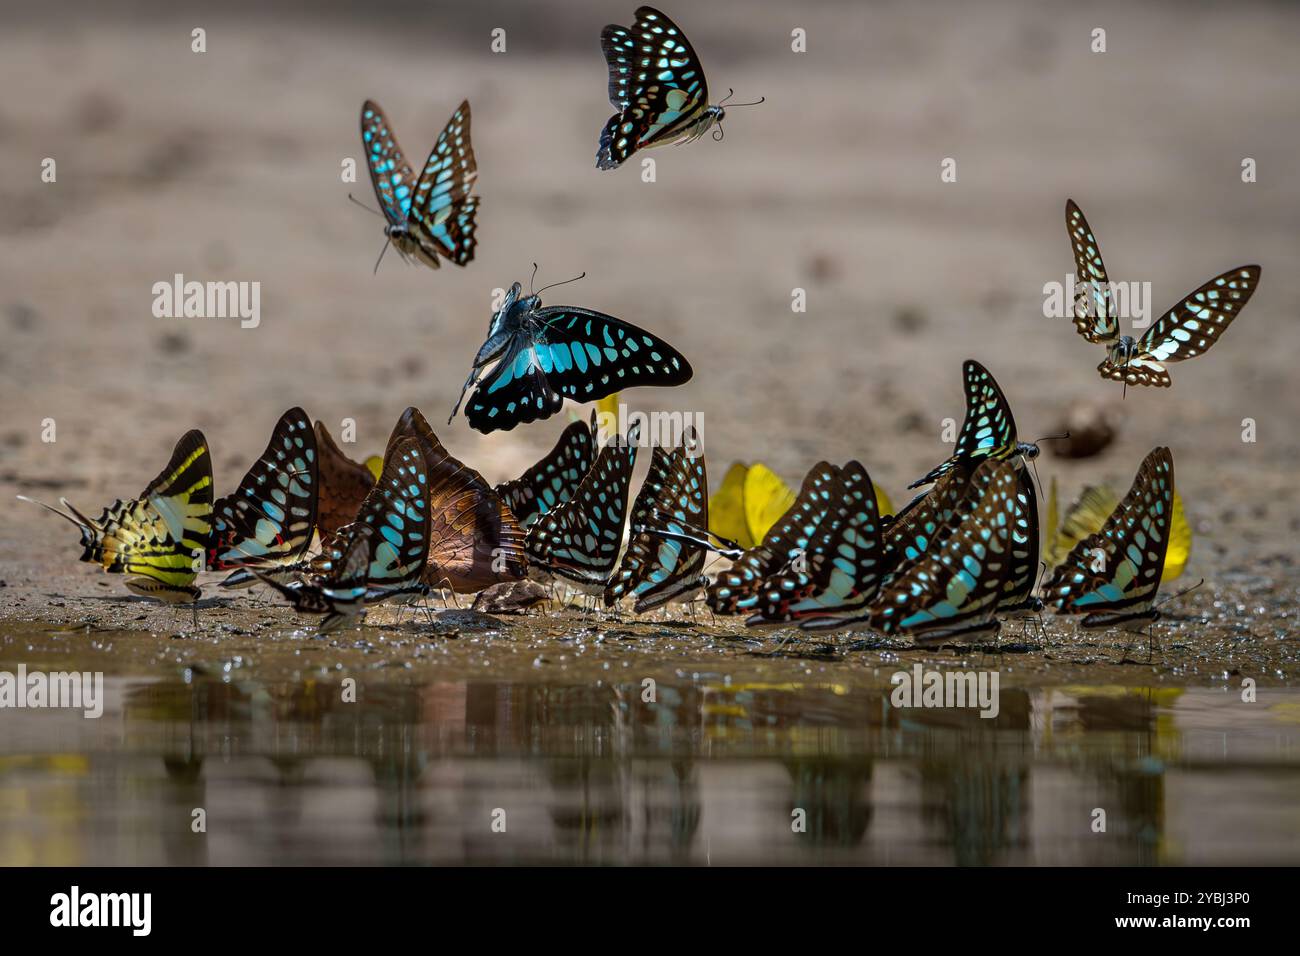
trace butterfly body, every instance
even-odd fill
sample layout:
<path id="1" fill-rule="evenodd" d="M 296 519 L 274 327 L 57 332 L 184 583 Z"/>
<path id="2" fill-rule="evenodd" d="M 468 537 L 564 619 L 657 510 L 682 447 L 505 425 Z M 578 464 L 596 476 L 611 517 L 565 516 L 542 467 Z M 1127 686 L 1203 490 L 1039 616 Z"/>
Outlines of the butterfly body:
<path id="1" fill-rule="evenodd" d="M 638 386 L 672 386 L 685 383 L 694 374 L 686 358 L 666 343 L 642 329 L 603 313 L 572 306 L 542 307 L 539 295 L 523 296 L 520 283 L 515 282 L 490 322 L 487 338 L 479 350 L 448 423 L 465 403 L 465 415 L 471 427 L 485 433 L 551 417 L 562 407 L 565 397 L 580 402 L 595 401 L 623 388 Z"/>
<path id="2" fill-rule="evenodd" d="M 1075 259 L 1077 283 L 1073 319 L 1077 331 L 1088 342 L 1107 346 L 1107 357 L 1097 366 L 1101 377 L 1135 386 L 1170 387 L 1172 383 L 1166 364 L 1199 356 L 1214 344 L 1253 295 L 1262 272 L 1258 265 L 1239 266 L 1209 280 L 1153 322 L 1140 338 L 1121 333 L 1118 314 L 1112 299 L 1110 284 L 1097 241 L 1080 208 L 1071 199 L 1066 202 L 1066 225 Z"/>
<path id="3" fill-rule="evenodd" d="M 469 193 L 478 173 L 470 138 L 470 107 L 464 100 L 440 134 L 418 178 L 414 174 L 398 144 L 386 116 L 378 104 L 367 99 L 361 110 L 361 135 L 374 190 L 386 222 L 383 234 L 399 253 L 437 270 L 441 257 L 463 266 L 473 259 L 475 247 L 475 215 L 480 199 Z"/>

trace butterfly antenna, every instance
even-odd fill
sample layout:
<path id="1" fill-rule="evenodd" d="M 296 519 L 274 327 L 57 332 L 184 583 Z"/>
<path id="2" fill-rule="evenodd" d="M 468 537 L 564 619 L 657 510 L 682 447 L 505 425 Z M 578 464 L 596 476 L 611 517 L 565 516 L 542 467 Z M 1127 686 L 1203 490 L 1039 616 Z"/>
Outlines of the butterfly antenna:
<path id="1" fill-rule="evenodd" d="M 382 213 L 374 209 L 357 199 L 350 193 L 348 195 L 348 199 L 363 209 L 381 218 L 385 218 Z"/>
<path id="2" fill-rule="evenodd" d="M 730 108 L 749 107 L 760 105 L 765 102 L 765 96 L 760 98 L 760 100 L 749 103 L 738 103 L 732 104 Z"/>
<path id="3" fill-rule="evenodd" d="M 535 294 L 539 295 L 549 289 L 562 285 L 578 281 L 586 277 L 586 273 L 585 271 L 579 275 L 579 276 L 548 285 L 538 290 Z"/>
<path id="4" fill-rule="evenodd" d="M 1068 440 L 1071 436 L 1069 430 L 1063 434 L 1058 436 L 1047 436 L 1039 439 L 1034 442 L 1035 445 L 1039 444 L 1045 441 L 1054 440 Z"/>
<path id="5" fill-rule="evenodd" d="M 387 238 L 384 239 L 384 245 L 372 271 L 372 275 L 377 273 L 380 263 L 390 244 Z"/>
<path id="6" fill-rule="evenodd" d="M 538 262 L 533 262 L 533 271 L 530 277 L 530 296 L 534 294 L 534 282 L 538 269 Z"/>
<path id="7" fill-rule="evenodd" d="M 1167 598 L 1155 607 L 1157 609 L 1166 605 L 1183 597 L 1202 586 L 1204 583 L 1204 577 L 1195 584 L 1190 586 Z"/>

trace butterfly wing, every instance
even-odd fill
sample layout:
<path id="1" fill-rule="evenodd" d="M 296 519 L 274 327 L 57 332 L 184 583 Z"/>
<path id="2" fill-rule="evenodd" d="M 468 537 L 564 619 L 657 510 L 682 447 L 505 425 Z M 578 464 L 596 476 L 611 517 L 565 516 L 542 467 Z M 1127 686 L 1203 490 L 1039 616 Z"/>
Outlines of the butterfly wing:
<path id="1" fill-rule="evenodd" d="M 180 439 L 167 466 L 134 501 L 117 503 L 105 511 L 96 525 L 104 529 L 99 546 L 102 564 L 106 571 L 143 576 L 177 589 L 189 588 L 197 575 L 197 570 L 211 543 L 212 527 L 213 489 L 211 460 L 206 441 L 201 431 L 192 430 Z"/>
<path id="2" fill-rule="evenodd" d="M 496 490 L 522 527 L 526 528 L 540 516 L 569 500 L 594 460 L 594 444 L 591 431 L 585 423 L 575 421 L 568 426 L 553 449 L 543 458 L 516 479 L 496 486 Z"/>
<path id="3" fill-rule="evenodd" d="M 871 626 L 887 634 L 899 631 L 951 633 L 993 620 L 1011 566 L 1011 530 L 1015 519 L 1016 467 L 1008 462 L 986 461 L 977 467 L 968 485 L 966 515 L 959 526 L 942 544 L 883 589 L 874 604 L 869 618 Z"/>
<path id="4" fill-rule="evenodd" d="M 728 469 L 718 490 L 710 498 L 708 503 L 709 517 L 709 531 L 725 540 L 734 541 L 741 549 L 748 549 L 757 543 L 749 533 L 745 517 L 745 505 L 744 486 L 749 467 L 740 462 L 734 462 Z"/>
<path id="5" fill-rule="evenodd" d="M 998 605 L 999 610 L 1008 611 L 1022 609 L 1031 604 L 1038 609 L 1037 602 L 1031 600 L 1036 586 L 1039 572 L 1040 534 L 1037 497 L 1032 478 L 1025 467 L 1016 467 L 1017 483 L 1013 499 L 1014 517 L 1010 532 L 1010 566 Z"/>
<path id="6" fill-rule="evenodd" d="M 595 462 L 571 499 L 537 521 L 527 532 L 526 547 L 529 560 L 545 571 L 583 584 L 604 586 L 617 564 L 627 512 L 631 477 L 635 464 L 640 423 L 634 423 L 627 437 L 600 449 Z"/>
<path id="7" fill-rule="evenodd" d="M 1128 493 L 1110 515 L 1100 531 L 1078 542 L 1044 587 L 1045 598 L 1061 613 L 1139 612 L 1150 606 L 1157 593 L 1169 539 L 1174 481 L 1172 456 L 1168 448 L 1156 447 L 1144 460 Z"/>
<path id="8" fill-rule="evenodd" d="M 1109 282 L 1096 239 L 1082 212 L 1072 199 L 1068 199 L 1066 206 L 1066 223 L 1076 265 L 1076 285 L 1074 308 L 1074 323 L 1077 330 L 1087 341 L 1097 344 L 1111 344 L 1119 338 L 1119 328 L 1116 313 L 1112 303 Z"/>
<path id="9" fill-rule="evenodd" d="M 1253 295 L 1261 273 L 1260 266 L 1251 265 L 1236 268 L 1215 277 L 1184 298 L 1153 324 L 1137 342 L 1138 354 L 1126 364 L 1116 363 L 1109 357 L 1098 366 L 1102 377 L 1131 384 L 1167 387 L 1172 383 L 1164 364 L 1193 358 L 1210 349 Z"/>
<path id="10" fill-rule="evenodd" d="M 929 491 L 910 502 L 884 529 L 882 567 L 887 584 L 891 577 L 903 574 L 947 537 L 961 521 L 963 504 L 967 502 L 967 490 L 973 469 L 969 462 L 959 462 L 937 480 Z"/>
<path id="11" fill-rule="evenodd" d="M 473 259 L 475 248 L 475 216 L 480 200 L 470 192 L 477 176 L 477 167 L 470 137 L 470 105 L 464 100 L 441 132 L 416 183 L 411 216 L 416 235 L 426 249 L 430 247 L 462 267 Z"/>
<path id="12" fill-rule="evenodd" d="M 406 409 L 393 431 L 389 444 L 410 436 L 419 442 L 428 467 L 430 491 L 430 533 L 423 579 L 430 587 L 449 588 L 460 593 L 472 593 L 502 581 L 521 579 L 526 574 L 525 535 L 509 508 L 482 475 L 450 454 L 436 436 L 425 418 L 414 406 Z"/>
<path id="13" fill-rule="evenodd" d="M 1013 454 L 1017 444 L 1016 425 L 1008 403 L 997 382 L 983 365 L 973 360 L 967 360 L 963 366 L 965 401 L 965 416 L 951 457 L 922 478 L 912 483 L 908 488 L 915 488 L 934 481 L 949 471 L 958 460 L 977 462 L 987 457 L 1000 458 Z"/>
<path id="14" fill-rule="evenodd" d="M 345 525 L 353 521 L 364 500 L 377 481 L 377 477 L 367 467 L 348 458 L 338 447 L 323 422 L 317 420 L 315 424 L 319 487 L 317 515 L 317 524 L 322 540 L 327 539 Z"/>
<path id="15" fill-rule="evenodd" d="M 689 528 L 708 527 L 707 471 L 698 435 L 693 428 L 686 428 L 681 447 L 670 451 L 658 446 L 653 451 L 650 469 L 634 504 L 631 523 L 665 529 L 677 533 L 688 533 Z M 693 588 L 698 589 L 706 554 L 705 549 L 680 541 L 641 532 L 633 534 L 621 564 L 604 593 L 604 602 L 608 607 L 628 593 L 637 598 L 636 613 L 644 613 Z"/>
<path id="16" fill-rule="evenodd" d="M 319 486 L 315 436 L 310 420 L 302 409 L 295 407 L 283 413 L 265 450 L 243 478 L 235 492 L 218 500 L 214 506 L 214 533 L 207 566 L 212 570 L 226 570 L 248 565 L 280 565 L 295 562 L 309 549 L 315 529 Z"/>
<path id="17" fill-rule="evenodd" d="M 674 141 L 696 122 L 708 104 L 707 85 L 699 59 L 684 34 L 666 15 L 646 5 L 637 9 L 633 26 L 608 25 L 601 33 L 601 44 L 609 71 L 609 101 L 618 112 L 608 120 L 601 134 L 597 157 L 598 168 L 615 169 L 637 149 Z"/>
<path id="18" fill-rule="evenodd" d="M 563 399 L 548 381 L 546 367 L 552 363 L 550 349 L 535 347 L 528 333 L 520 332 L 514 336 L 504 356 L 481 382 L 468 401 L 465 410 L 466 418 L 471 427 L 485 434 L 495 430 L 512 430 L 516 425 L 544 419 L 554 415 L 563 405 Z"/>
<path id="19" fill-rule="evenodd" d="M 400 148 L 386 116 L 377 103 L 368 99 L 362 106 L 360 123 L 363 146 L 366 151 L 367 165 L 379 204 L 390 224 L 406 224 L 413 199 L 416 182 L 414 175 Z"/>
<path id="20" fill-rule="evenodd" d="M 412 586 L 421 579 L 429 547 L 429 517 L 430 499 L 428 467 L 418 440 L 407 437 L 390 443 L 386 451 L 380 479 L 366 496 L 354 523 L 367 525 L 374 529 L 367 580 L 370 587 L 387 590 Z M 349 525 L 339 531 L 336 550 L 346 555 Z M 331 566 L 329 577 L 336 576 Z"/>
<path id="21" fill-rule="evenodd" d="M 595 401 L 623 388 L 638 386 L 668 387 L 685 384 L 694 372 L 684 356 L 657 336 L 612 316 L 577 307 L 561 306 L 538 309 L 531 314 L 540 328 L 536 336 L 535 351 L 541 367 L 552 388 L 564 397 L 581 402 Z"/>

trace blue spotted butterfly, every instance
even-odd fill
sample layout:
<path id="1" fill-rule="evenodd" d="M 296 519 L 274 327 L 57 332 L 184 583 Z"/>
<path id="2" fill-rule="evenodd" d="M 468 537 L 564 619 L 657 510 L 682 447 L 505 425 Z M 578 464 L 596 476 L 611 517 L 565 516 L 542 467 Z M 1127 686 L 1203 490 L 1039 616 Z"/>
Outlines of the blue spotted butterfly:
<path id="1" fill-rule="evenodd" d="M 317 631 L 322 634 L 357 625 L 364 616 L 369 588 L 368 581 L 372 543 L 378 532 L 370 525 L 349 525 L 347 537 L 336 537 L 328 571 L 290 584 L 282 583 L 277 576 L 255 568 L 249 569 L 256 578 L 269 585 L 286 598 L 298 613 L 325 615 Z"/>
<path id="2" fill-rule="evenodd" d="M 638 421 L 629 429 L 626 439 L 616 438 L 600 450 L 593 465 L 571 498 L 542 517 L 529 528 L 524 546 L 530 563 L 529 574 L 536 580 L 546 581 L 553 577 L 559 578 L 590 594 L 601 594 L 617 564 L 626 520 L 631 479 L 637 455 L 640 428 Z"/>
<path id="3" fill-rule="evenodd" d="M 1014 517 L 1010 535 L 1011 566 L 1004 584 L 998 607 L 999 613 L 1008 614 L 1021 611 L 1040 612 L 1044 603 L 1034 595 L 1040 571 L 1040 532 L 1037 496 L 1031 476 L 1025 467 L 1019 466 L 1017 470 L 1017 486 L 1013 501 Z"/>
<path id="4" fill-rule="evenodd" d="M 761 609 L 747 624 L 753 625 L 820 618 L 827 615 L 861 610 L 875 595 L 880 585 L 883 569 L 883 547 L 880 518 L 874 487 L 866 470 L 859 462 L 851 461 L 841 470 L 843 495 L 832 506 L 809 545 L 803 570 L 791 570 L 764 581 Z"/>
<path id="5" fill-rule="evenodd" d="M 649 470 L 634 504 L 631 516 L 632 535 L 622 562 L 604 592 L 604 604 L 611 607 L 627 594 L 635 598 L 634 612 L 640 614 L 674 601 L 687 601 L 710 583 L 702 574 L 707 549 L 687 541 L 663 537 L 654 533 L 657 528 L 684 534 L 695 528 L 708 528 L 708 490 L 705 460 L 695 428 L 688 427 L 684 432 L 682 445 L 670 450 L 658 445 L 654 448 Z"/>
<path id="6" fill-rule="evenodd" d="M 1140 339 L 1121 334 L 1117 313 L 1112 301 L 1110 284 L 1094 233 L 1074 200 L 1066 200 L 1066 224 L 1076 264 L 1077 286 L 1074 305 L 1074 323 L 1077 331 L 1089 342 L 1108 346 L 1108 355 L 1097 368 L 1102 377 L 1129 385 L 1171 387 L 1171 379 L 1164 365 L 1198 356 L 1212 347 L 1253 295 L 1262 271 L 1258 265 L 1239 266 L 1215 277 L 1186 296 L 1147 329 Z"/>
<path id="7" fill-rule="evenodd" d="M 516 479 L 497 485 L 495 489 L 522 527 L 527 528 L 539 518 L 570 499 L 579 484 L 591 467 L 595 453 L 594 420 L 593 414 L 593 428 L 575 420 L 566 428 L 553 450 Z"/>
<path id="8" fill-rule="evenodd" d="M 843 497 L 840 469 L 826 462 L 819 462 L 806 475 L 794 503 L 758 545 L 738 555 L 732 567 L 719 574 L 706 591 L 706 603 L 716 614 L 732 614 L 757 610 L 762 599 L 762 585 L 772 576 L 786 571 L 805 554 L 819 527 L 834 503 Z"/>
<path id="9" fill-rule="evenodd" d="M 316 525 L 319 489 L 315 434 L 310 418 L 297 406 L 283 413 L 264 452 L 248 471 L 234 492 L 216 501 L 213 512 L 213 538 L 208 550 L 208 570 L 239 570 L 222 582 L 222 587 L 237 587 L 255 583 L 257 579 L 246 570 L 251 567 L 269 568 L 292 565 L 303 557 L 311 546 Z"/>
<path id="10" fill-rule="evenodd" d="M 561 408 L 565 397 L 580 402 L 593 402 L 622 389 L 637 386 L 675 386 L 689 381 L 694 371 L 683 355 L 660 339 L 635 326 L 608 315 L 573 306 L 542 307 L 539 293 L 521 298 L 523 288 L 516 281 L 490 322 L 487 338 L 479 350 L 448 424 L 455 418 L 469 389 L 478 386 L 467 402 L 465 414 L 470 426 L 484 434 L 551 417 Z"/>
<path id="11" fill-rule="evenodd" d="M 685 35 L 665 14 L 647 5 L 635 10 L 636 21 L 630 28 L 611 24 L 602 30 L 601 45 L 609 70 L 608 97 L 615 110 L 601 132 L 596 164 L 599 169 L 616 169 L 636 150 L 697 140 L 716 124 L 720 126 L 714 137 L 718 139 L 725 112 L 722 104 L 709 105 L 707 85 L 700 62 Z"/>
<path id="12" fill-rule="evenodd" d="M 1174 473 L 1172 454 L 1167 447 L 1156 447 L 1145 458 L 1127 495 L 1110 515 L 1100 531 L 1079 541 L 1044 586 L 1043 593 L 1059 614 L 1085 614 L 1082 623 L 1084 627 L 1102 627 L 1133 620 L 1155 621 L 1160 613 L 1152 607 L 1160 585 L 1173 511 Z"/>
<path id="13" fill-rule="evenodd" d="M 957 527 L 940 543 L 933 545 L 923 558 L 883 587 L 867 612 L 856 620 L 874 630 L 887 634 L 906 632 L 920 645 L 996 631 L 1001 627 L 996 615 L 1012 565 L 1011 533 L 1016 511 L 1017 468 L 1006 461 L 985 460 L 976 467 L 966 488 L 966 502 L 960 510 L 966 515 Z M 829 626 L 844 626 L 844 620 Z"/>
<path id="14" fill-rule="evenodd" d="M 434 269 L 439 268 L 439 255 L 463 267 L 473 259 L 475 247 L 475 215 L 480 199 L 469 193 L 478 174 L 470 137 L 470 108 L 467 101 L 462 102 L 440 134 L 418 179 L 405 159 L 385 114 L 376 102 L 366 100 L 361 110 L 361 135 L 375 192 L 387 222 L 384 231 L 390 243 L 406 258 L 414 257 Z"/>
<path id="15" fill-rule="evenodd" d="M 967 360 L 963 366 L 966 408 L 964 420 L 951 457 L 908 486 L 914 488 L 933 482 L 946 473 L 958 462 L 976 463 L 986 458 L 998 460 L 1018 455 L 1030 461 L 1039 456 L 1037 444 L 1018 442 L 1015 423 L 1009 405 L 998 384 L 984 366 L 973 360 Z"/>

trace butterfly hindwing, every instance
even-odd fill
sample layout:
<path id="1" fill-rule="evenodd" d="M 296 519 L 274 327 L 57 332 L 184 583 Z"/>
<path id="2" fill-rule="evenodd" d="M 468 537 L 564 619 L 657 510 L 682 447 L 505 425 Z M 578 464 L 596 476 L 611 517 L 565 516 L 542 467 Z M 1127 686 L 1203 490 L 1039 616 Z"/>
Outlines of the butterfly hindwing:
<path id="1" fill-rule="evenodd" d="M 372 589 L 398 589 L 413 586 L 421 579 L 429 547 L 429 482 L 428 467 L 418 441 L 412 438 L 403 438 L 387 447 L 380 479 L 363 502 L 353 525 L 366 525 L 374 530 L 367 581 Z M 335 550 L 346 555 L 352 529 L 350 524 L 338 532 Z"/>
<path id="2" fill-rule="evenodd" d="M 310 548 L 316 524 L 318 493 L 318 475 L 315 434 L 310 420 L 301 408 L 294 407 L 282 415 L 264 452 L 248 471 L 235 492 L 218 500 L 214 506 L 214 534 L 207 567 L 212 570 L 223 570 L 252 565 L 284 565 L 298 560 Z"/>
<path id="3" fill-rule="evenodd" d="M 594 444 L 591 431 L 583 422 L 572 422 L 565 430 L 552 451 L 516 479 L 499 485 L 495 488 L 523 528 L 527 528 L 540 516 L 569 500 L 594 460 Z"/>

